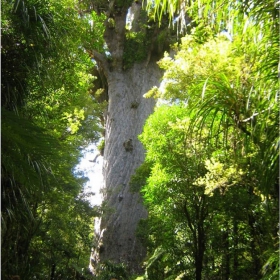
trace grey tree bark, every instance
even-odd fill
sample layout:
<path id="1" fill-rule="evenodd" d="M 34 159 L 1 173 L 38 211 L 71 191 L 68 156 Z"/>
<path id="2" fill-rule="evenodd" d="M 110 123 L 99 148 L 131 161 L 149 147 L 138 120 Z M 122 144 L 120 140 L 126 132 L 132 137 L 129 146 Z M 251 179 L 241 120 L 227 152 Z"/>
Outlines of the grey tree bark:
<path id="1" fill-rule="evenodd" d="M 142 204 L 139 194 L 130 192 L 129 181 L 135 170 L 144 161 L 144 151 L 140 142 L 137 137 L 142 131 L 143 125 L 148 115 L 152 113 L 154 105 L 154 101 L 149 99 L 144 99 L 143 94 L 147 92 L 153 85 L 157 85 L 160 77 L 160 73 L 156 65 L 150 65 L 146 68 L 142 65 L 138 64 L 126 72 L 113 72 L 108 80 L 109 96 L 109 104 L 106 128 L 104 163 L 105 193 L 104 199 L 107 204 L 107 212 L 102 219 L 101 228 L 104 228 L 102 241 L 103 247 L 100 253 L 100 261 L 108 259 L 118 262 L 123 262 L 127 264 L 131 270 L 139 271 L 139 266 L 146 253 L 145 249 L 136 238 L 135 231 L 138 223 L 141 218 L 145 218 L 147 214 Z"/>
<path id="2" fill-rule="evenodd" d="M 137 137 L 141 133 L 145 121 L 152 112 L 155 104 L 154 100 L 144 98 L 143 95 L 154 86 L 158 86 L 161 76 L 161 72 L 155 61 L 144 61 L 140 63 L 136 63 L 127 70 L 123 70 L 123 54 L 125 38 L 126 11 L 114 15 L 114 28 L 106 26 L 105 38 L 111 57 L 109 64 L 105 56 L 95 53 L 94 58 L 99 62 L 99 69 L 105 73 L 108 89 L 108 108 L 106 118 L 105 144 L 103 173 L 104 179 L 104 186 L 103 190 L 105 207 L 101 220 L 100 228 L 97 232 L 98 242 L 96 250 L 92 253 L 91 264 L 94 268 L 98 263 L 108 260 L 118 263 L 125 263 L 133 274 L 141 272 L 141 264 L 146 254 L 146 250 L 136 237 L 135 233 L 139 219 L 147 217 L 147 212 L 144 207 L 139 194 L 130 192 L 129 182 L 136 169 L 144 161 L 144 150 Z M 134 3 L 133 10 L 136 14 L 140 15 L 141 4 Z"/>

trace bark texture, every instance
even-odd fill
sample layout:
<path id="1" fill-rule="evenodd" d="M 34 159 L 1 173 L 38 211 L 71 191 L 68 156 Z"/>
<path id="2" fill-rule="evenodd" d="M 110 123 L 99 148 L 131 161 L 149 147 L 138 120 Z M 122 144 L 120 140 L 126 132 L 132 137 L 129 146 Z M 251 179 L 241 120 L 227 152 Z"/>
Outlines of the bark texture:
<path id="1" fill-rule="evenodd" d="M 135 233 L 139 220 L 147 217 L 147 212 L 144 207 L 139 194 L 130 192 L 129 182 L 136 169 L 144 161 L 144 150 L 138 138 L 146 119 L 153 111 L 155 103 L 153 99 L 146 99 L 142 96 L 154 86 L 159 86 L 161 72 L 155 61 L 145 61 L 133 64 L 128 70 L 123 70 L 123 55 L 125 40 L 126 9 L 114 15 L 114 28 L 108 26 L 104 36 L 111 55 L 110 61 L 98 53 L 94 53 L 94 58 L 99 62 L 99 70 L 104 72 L 107 79 L 108 93 L 108 109 L 106 115 L 105 145 L 103 167 L 104 184 L 103 191 L 105 205 L 99 228 L 96 234 L 99 240 L 96 248 L 91 257 L 91 264 L 93 272 L 97 264 L 109 260 L 118 263 L 126 263 L 131 273 L 141 273 L 141 263 L 146 254 L 146 250 L 136 237 Z M 141 5 L 133 3 L 133 8 L 135 12 L 141 9 Z"/>
<path id="2" fill-rule="evenodd" d="M 103 171 L 105 180 L 104 197 L 106 204 L 106 209 L 101 224 L 101 229 L 104 229 L 102 239 L 102 248 L 100 251 L 100 260 L 103 261 L 107 259 L 126 263 L 132 271 L 139 272 L 141 262 L 147 253 L 135 236 L 135 231 L 138 223 L 141 218 L 145 218 L 147 214 L 141 201 L 139 194 L 130 192 L 129 181 L 135 170 L 144 161 L 144 151 L 140 142 L 137 137 L 142 131 L 143 125 L 148 115 L 152 113 L 154 105 L 154 101 L 150 99 L 144 99 L 143 94 L 147 92 L 153 85 L 157 85 L 160 77 L 160 72 L 156 65 L 151 64 L 147 67 L 138 64 L 133 66 L 133 68 L 125 72 L 112 72 L 108 80 L 109 96 L 109 105 L 107 118 L 106 131 L 104 161 L 104 169 Z"/>

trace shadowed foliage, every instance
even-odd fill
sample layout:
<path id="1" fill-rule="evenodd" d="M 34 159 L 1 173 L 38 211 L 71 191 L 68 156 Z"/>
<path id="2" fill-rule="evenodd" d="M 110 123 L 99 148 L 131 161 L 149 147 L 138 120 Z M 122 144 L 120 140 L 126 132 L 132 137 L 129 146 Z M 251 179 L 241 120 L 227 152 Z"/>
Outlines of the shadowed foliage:
<path id="1" fill-rule="evenodd" d="M 77 179 L 74 175 L 74 169 L 79 161 L 81 147 L 91 141 L 97 139 L 99 131 L 96 105 L 88 93 L 93 77 L 89 74 L 93 64 L 81 48 L 82 44 L 81 40 L 89 28 L 89 23 L 80 19 L 72 1 L 20 1 L 3 1 L 1 22 L 2 28 L 2 35 L 1 124 L 2 129 L 1 138 L 1 243 L 2 252 L 1 265 L 1 279 L 8 279 L 14 275 L 19 275 L 21 279 L 41 278 L 62 279 L 69 277 L 77 279 L 86 273 L 92 238 L 92 218 L 98 214 L 80 194 L 86 178 Z M 79 129 L 84 123 L 91 124 L 94 132 L 90 128 L 81 130 Z"/>

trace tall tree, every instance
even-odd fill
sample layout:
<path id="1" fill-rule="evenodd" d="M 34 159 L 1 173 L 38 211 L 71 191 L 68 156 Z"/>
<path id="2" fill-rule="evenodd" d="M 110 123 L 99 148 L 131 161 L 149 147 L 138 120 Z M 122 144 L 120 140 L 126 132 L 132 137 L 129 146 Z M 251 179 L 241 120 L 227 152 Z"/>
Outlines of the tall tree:
<path id="1" fill-rule="evenodd" d="M 104 184 L 103 188 L 104 198 L 103 213 L 99 235 L 99 239 L 96 250 L 91 259 L 92 266 L 96 268 L 98 263 L 108 260 L 118 263 L 123 263 L 127 265 L 131 272 L 137 272 L 141 270 L 141 263 L 146 253 L 145 249 L 137 239 L 135 235 L 136 228 L 139 220 L 147 215 L 140 199 L 139 194 L 130 192 L 129 180 L 131 176 L 144 159 L 144 150 L 137 137 L 141 132 L 143 125 L 148 115 L 152 113 L 155 101 L 142 98 L 144 94 L 153 86 L 158 85 L 162 73 L 155 62 L 167 45 L 170 38 L 165 30 L 153 22 L 149 22 L 146 12 L 142 10 L 142 1 L 101 1 L 97 3 L 81 1 L 82 14 L 94 10 L 98 13 L 102 13 L 106 15 L 104 22 L 105 26 L 104 38 L 105 42 L 103 50 L 97 50 L 89 45 L 85 46 L 92 57 L 97 63 L 97 69 L 103 81 L 104 93 L 108 100 L 108 107 L 105 113 L 106 122 L 105 127 L 104 173 Z"/>

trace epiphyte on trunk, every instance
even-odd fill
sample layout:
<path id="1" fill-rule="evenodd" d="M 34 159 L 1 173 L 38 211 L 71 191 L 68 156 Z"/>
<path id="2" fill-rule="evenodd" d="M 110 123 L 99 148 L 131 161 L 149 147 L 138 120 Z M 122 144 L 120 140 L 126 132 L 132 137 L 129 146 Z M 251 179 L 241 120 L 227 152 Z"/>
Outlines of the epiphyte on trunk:
<path id="1" fill-rule="evenodd" d="M 123 143 L 123 145 L 124 147 L 127 152 L 132 152 L 133 151 L 133 147 L 132 140 L 131 138 L 127 140 Z"/>

